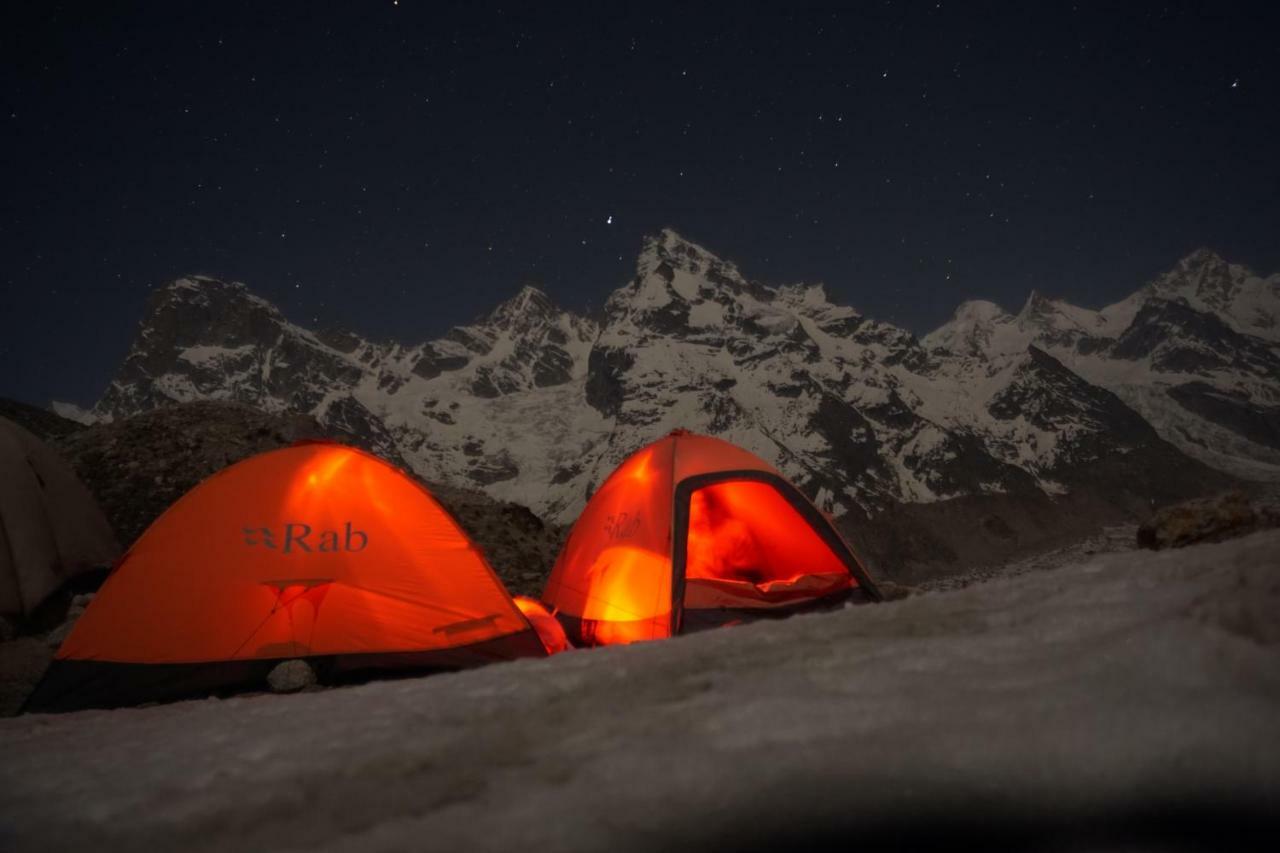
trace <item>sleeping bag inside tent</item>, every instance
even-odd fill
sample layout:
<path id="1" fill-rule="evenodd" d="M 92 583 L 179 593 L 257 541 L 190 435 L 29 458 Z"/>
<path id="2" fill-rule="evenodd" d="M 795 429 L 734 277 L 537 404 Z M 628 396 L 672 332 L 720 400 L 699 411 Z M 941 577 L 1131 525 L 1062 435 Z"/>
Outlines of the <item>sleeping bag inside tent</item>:
<path id="1" fill-rule="evenodd" d="M 600 645 L 660 638 L 735 621 L 780 615 L 852 601 L 880 600 L 863 564 L 827 518 L 776 470 L 756 456 L 723 440 L 677 431 L 633 454 L 601 485 L 576 522 L 550 576 L 543 598 L 564 624 L 569 637 L 575 644 Z"/>
<path id="2" fill-rule="evenodd" d="M 195 487 L 157 519 L 124 556 L 60 648 L 45 678 L 26 705 L 29 711 L 126 705 L 264 684 L 267 673 L 282 660 L 305 658 L 325 677 L 389 668 L 448 669 L 547 653 L 535 630 L 465 532 L 420 483 L 376 457 L 345 445 L 313 441 L 262 454 L 226 468 Z"/>

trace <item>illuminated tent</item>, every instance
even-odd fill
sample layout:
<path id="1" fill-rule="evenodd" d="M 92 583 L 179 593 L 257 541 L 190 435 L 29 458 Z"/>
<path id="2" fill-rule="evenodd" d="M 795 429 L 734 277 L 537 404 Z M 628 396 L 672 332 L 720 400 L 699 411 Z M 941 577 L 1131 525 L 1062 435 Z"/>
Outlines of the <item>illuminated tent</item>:
<path id="1" fill-rule="evenodd" d="M 324 678 L 389 668 L 452 669 L 546 652 L 539 636 L 465 532 L 420 483 L 380 459 L 345 445 L 311 442 L 258 455 L 210 476 L 166 511 L 127 552 L 56 654 L 53 664 L 27 706 L 31 710 L 107 707 L 263 684 L 267 673 L 282 660 L 306 657 Z"/>
<path id="2" fill-rule="evenodd" d="M 573 642 L 592 646 L 667 637 L 678 633 L 749 618 L 782 615 L 850 600 L 879 600 L 879 595 L 858 558 L 826 518 L 798 490 L 763 460 L 723 440 L 677 431 L 631 455 L 599 488 L 574 526 L 549 579 L 542 599 L 557 613 Z"/>
<path id="3" fill-rule="evenodd" d="M 91 493 L 71 468 L 53 449 L 22 427 L 5 418 L 0 418 L 0 616 L 26 617 L 69 579 L 86 571 L 108 568 L 120 552 L 115 536 Z"/>

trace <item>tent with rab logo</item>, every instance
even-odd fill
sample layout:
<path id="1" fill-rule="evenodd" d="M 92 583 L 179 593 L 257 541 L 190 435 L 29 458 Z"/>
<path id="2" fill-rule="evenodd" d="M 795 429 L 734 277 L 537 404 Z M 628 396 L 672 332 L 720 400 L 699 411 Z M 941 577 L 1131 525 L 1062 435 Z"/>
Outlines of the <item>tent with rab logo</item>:
<path id="1" fill-rule="evenodd" d="M 633 454 L 601 485 L 575 524 L 551 574 L 541 600 L 554 610 L 575 644 L 600 645 L 662 638 L 700 628 L 880 597 L 863 564 L 822 513 L 772 467 L 754 455 L 723 440 L 677 431 Z"/>
<path id="2" fill-rule="evenodd" d="M 422 484 L 377 457 L 344 445 L 313 441 L 266 453 L 228 467 L 196 486 L 153 523 L 121 560 L 64 642 L 40 686 L 27 703 L 27 710 L 60 710 L 133 704 L 265 684 L 266 673 L 283 660 L 305 658 L 325 677 L 392 668 L 452 669 L 525 656 L 544 656 L 564 639 L 549 636 L 547 644 L 466 534 Z M 524 603 L 545 633 L 548 628 L 535 603 Z"/>

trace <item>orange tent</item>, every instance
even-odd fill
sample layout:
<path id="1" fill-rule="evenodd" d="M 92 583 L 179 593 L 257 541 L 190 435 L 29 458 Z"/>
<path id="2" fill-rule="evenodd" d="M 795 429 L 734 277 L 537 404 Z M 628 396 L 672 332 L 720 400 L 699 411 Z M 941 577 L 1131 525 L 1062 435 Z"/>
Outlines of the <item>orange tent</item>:
<path id="1" fill-rule="evenodd" d="M 542 599 L 556 612 L 574 643 L 597 645 L 652 639 L 747 618 L 783 614 L 849 600 L 879 600 L 879 595 L 861 562 L 823 514 L 773 468 L 754 455 L 727 442 L 678 430 L 632 455 L 601 485 L 575 524 L 551 574 Z"/>
<path id="2" fill-rule="evenodd" d="M 60 648 L 47 675 L 27 705 L 33 711 L 121 705 L 263 683 L 266 673 L 280 660 L 307 657 L 324 677 L 385 668 L 457 668 L 491 661 L 547 654 L 536 632 L 465 532 L 420 483 L 378 458 L 344 445 L 313 442 L 265 453 L 229 467 L 196 486 L 153 523 L 124 556 Z"/>

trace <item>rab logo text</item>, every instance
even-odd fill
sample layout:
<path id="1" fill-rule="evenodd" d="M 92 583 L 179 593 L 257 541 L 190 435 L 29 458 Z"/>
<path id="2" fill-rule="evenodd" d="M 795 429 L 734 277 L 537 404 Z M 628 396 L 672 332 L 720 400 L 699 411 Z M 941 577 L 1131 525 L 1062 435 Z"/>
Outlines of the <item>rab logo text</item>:
<path id="1" fill-rule="evenodd" d="M 639 514 L 632 515 L 624 512 L 607 516 L 603 526 L 604 532 L 609 539 L 618 540 L 627 538 L 635 534 L 642 524 L 642 520 Z"/>
<path id="2" fill-rule="evenodd" d="M 307 523 L 285 523 L 278 533 L 273 527 L 243 527 L 242 531 L 245 546 L 277 549 L 285 553 L 328 553 L 341 551 L 352 552 L 362 551 L 367 547 L 369 539 L 366 533 L 354 527 L 351 522 L 346 522 L 342 530 L 332 530 L 314 531 Z"/>

